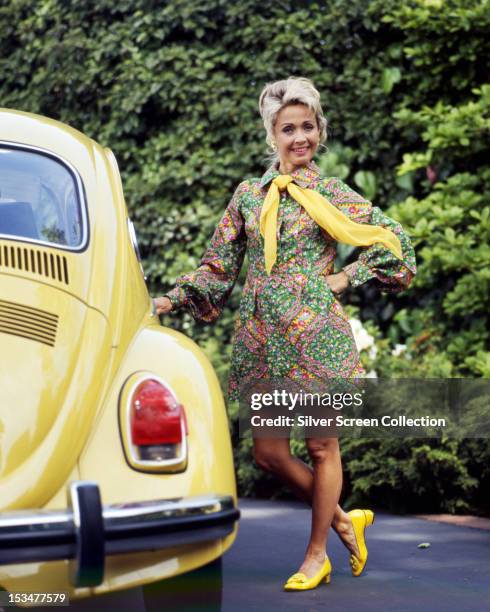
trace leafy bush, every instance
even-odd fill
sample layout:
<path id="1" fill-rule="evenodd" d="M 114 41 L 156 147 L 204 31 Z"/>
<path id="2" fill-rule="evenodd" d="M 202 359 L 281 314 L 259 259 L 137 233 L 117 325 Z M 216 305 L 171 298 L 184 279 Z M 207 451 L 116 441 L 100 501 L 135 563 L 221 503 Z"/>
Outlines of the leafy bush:
<path id="1" fill-rule="evenodd" d="M 412 289 L 399 296 L 378 294 L 368 283 L 347 297 L 376 338 L 377 356 L 364 357 L 380 376 L 486 376 L 490 373 L 486 316 L 489 309 L 488 234 L 488 85 L 484 84 L 489 45 L 489 0 L 391 0 L 263 3 L 253 0 L 232 3 L 221 0 L 180 0 L 162 5 L 154 0 L 91 0 L 80 3 L 62 0 L 13 0 L 0 6 L 0 92 L 2 105 L 50 116 L 71 124 L 114 150 L 121 168 L 129 209 L 137 230 L 152 293 L 161 294 L 172 286 L 176 276 L 195 267 L 235 186 L 245 177 L 264 173 L 264 137 L 256 103 L 264 83 L 293 74 L 311 77 L 321 92 L 329 125 L 328 152 L 318 160 L 325 171 L 346 180 L 403 223 L 416 243 L 420 268 Z M 483 509 L 481 487 L 488 482 L 488 446 L 485 441 L 413 443 L 381 442 L 376 453 L 387 460 L 372 467 L 370 446 L 344 444 L 347 497 L 366 495 L 388 507 L 400 507 L 412 487 L 414 508 Z M 218 324 L 198 326 L 186 313 L 166 318 L 165 323 L 185 331 L 205 348 L 226 387 L 233 321 L 240 291 L 236 291 Z M 270 494 L 270 480 L 254 469 L 248 446 L 236 437 L 236 407 L 230 406 L 240 492 Z M 349 247 L 339 249 L 339 263 L 352 260 L 356 255 Z M 428 467 L 439 474 L 439 485 L 428 481 Z M 404 355 L 392 355 L 395 344 L 407 345 Z M 243 270 L 237 288 L 244 282 Z"/>
<path id="2" fill-rule="evenodd" d="M 399 311 L 395 317 L 409 336 L 417 361 L 428 368 L 434 355 L 445 355 L 448 366 L 447 376 L 479 376 L 490 377 L 490 365 L 488 315 L 490 308 L 490 204 L 488 197 L 490 182 L 490 169 L 487 165 L 490 130 L 490 84 L 474 89 L 474 99 L 456 106 L 439 103 L 433 108 L 426 107 L 419 111 L 401 110 L 396 116 L 403 125 L 419 126 L 425 144 L 425 151 L 405 155 L 399 170 L 400 175 L 412 172 L 428 171 L 432 180 L 425 181 L 425 191 L 420 198 L 410 197 L 392 208 L 393 213 L 410 226 L 411 235 L 418 246 L 419 267 L 414 286 L 414 295 L 420 294 L 423 310 L 410 309 Z"/>
<path id="3" fill-rule="evenodd" d="M 426 512 L 463 512 L 471 509 L 470 500 L 477 490 L 478 479 L 470 475 L 467 463 L 461 459 L 458 453 L 460 446 L 456 440 L 404 440 L 393 439 L 384 441 L 370 440 L 345 440 L 344 449 L 347 456 L 346 466 L 351 492 L 348 503 L 354 505 L 369 503 L 396 511 L 415 512 L 422 509 Z"/>

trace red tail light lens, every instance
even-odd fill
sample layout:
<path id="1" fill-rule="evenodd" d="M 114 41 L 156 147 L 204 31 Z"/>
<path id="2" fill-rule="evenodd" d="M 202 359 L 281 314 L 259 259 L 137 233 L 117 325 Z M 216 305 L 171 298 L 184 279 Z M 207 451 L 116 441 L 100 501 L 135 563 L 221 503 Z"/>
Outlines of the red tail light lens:
<path id="1" fill-rule="evenodd" d="M 182 443 L 187 431 L 184 408 L 177 400 L 171 391 L 157 380 L 148 379 L 139 383 L 132 396 L 130 410 L 130 424 L 132 443 L 136 446 L 178 445 Z"/>

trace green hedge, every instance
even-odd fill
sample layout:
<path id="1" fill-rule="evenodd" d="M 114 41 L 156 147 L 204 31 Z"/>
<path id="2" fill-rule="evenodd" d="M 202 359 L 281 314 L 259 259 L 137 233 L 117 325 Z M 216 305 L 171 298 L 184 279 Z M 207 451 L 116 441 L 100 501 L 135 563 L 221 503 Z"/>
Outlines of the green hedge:
<path id="1" fill-rule="evenodd" d="M 114 150 L 121 168 L 129 209 L 135 222 L 152 293 L 160 294 L 171 287 L 176 276 L 197 266 L 220 215 L 238 182 L 264 172 L 265 142 L 256 102 L 264 83 L 293 74 L 311 77 L 321 92 L 329 127 L 328 153 L 318 159 L 325 171 L 343 178 L 402 221 L 417 245 L 420 272 L 412 289 L 399 296 L 382 296 L 367 285 L 347 296 L 364 320 L 370 320 L 380 345 L 379 358 L 371 364 L 382 375 L 489 376 L 490 364 L 485 316 L 488 311 L 488 179 L 488 87 L 484 87 L 490 13 L 488 0 L 371 0 L 287 1 L 281 3 L 180 0 L 165 4 L 148 0 L 90 0 L 80 3 L 63 0 L 14 0 L 0 7 L 0 92 L 2 105 L 47 115 L 71 124 Z M 353 501 L 361 494 L 389 507 L 405 507 L 408 489 L 417 489 L 413 509 L 483 509 L 478 486 L 488 485 L 488 444 L 425 442 L 381 444 L 375 456 L 393 458 L 372 468 L 372 453 L 368 447 L 345 444 L 346 498 Z M 165 318 L 165 323 L 188 333 L 206 349 L 226 386 L 233 318 L 243 275 L 220 321 L 213 326 L 198 326 L 186 314 Z M 249 449 L 235 437 L 240 491 L 271 493 L 270 479 L 253 468 Z M 441 488 L 451 481 L 449 489 L 424 491 L 428 465 L 440 475 Z M 390 354 L 394 343 L 407 344 L 407 355 L 397 358 Z M 230 407 L 233 429 L 236 408 Z"/>

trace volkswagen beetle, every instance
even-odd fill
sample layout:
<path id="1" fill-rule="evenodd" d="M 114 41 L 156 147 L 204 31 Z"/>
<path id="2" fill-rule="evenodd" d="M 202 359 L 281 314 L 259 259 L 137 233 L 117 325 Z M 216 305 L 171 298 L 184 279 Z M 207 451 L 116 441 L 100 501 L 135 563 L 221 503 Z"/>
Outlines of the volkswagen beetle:
<path id="1" fill-rule="evenodd" d="M 236 535 L 238 512 L 231 445 L 223 397 L 215 372 L 202 351 L 187 336 L 159 324 L 142 272 L 133 227 L 127 213 L 117 164 L 112 152 L 71 127 L 37 115 L 4 109 L 0 111 L 0 587 L 11 592 L 67 592 L 74 599 L 161 580 L 202 566 L 218 558 L 230 547 Z"/>

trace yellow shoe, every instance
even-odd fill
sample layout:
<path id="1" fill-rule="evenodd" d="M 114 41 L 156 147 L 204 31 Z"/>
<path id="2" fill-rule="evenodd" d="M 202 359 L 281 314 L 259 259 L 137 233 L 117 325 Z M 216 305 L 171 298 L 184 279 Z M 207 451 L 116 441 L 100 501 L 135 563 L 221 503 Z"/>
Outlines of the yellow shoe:
<path id="1" fill-rule="evenodd" d="M 365 541 L 365 528 L 374 522 L 374 513 L 370 510 L 365 510 L 355 509 L 348 513 L 351 518 L 355 534 L 357 544 L 360 556 L 358 557 L 352 554 L 350 558 L 350 562 L 353 576 L 360 576 L 363 571 L 367 561 L 368 553 Z"/>
<path id="2" fill-rule="evenodd" d="M 300 572 L 292 575 L 284 585 L 284 590 L 289 591 L 314 589 L 323 579 L 327 584 L 329 583 L 332 569 L 329 559 L 326 556 L 325 562 L 323 566 L 316 575 L 311 578 L 307 578 L 305 574 Z"/>

